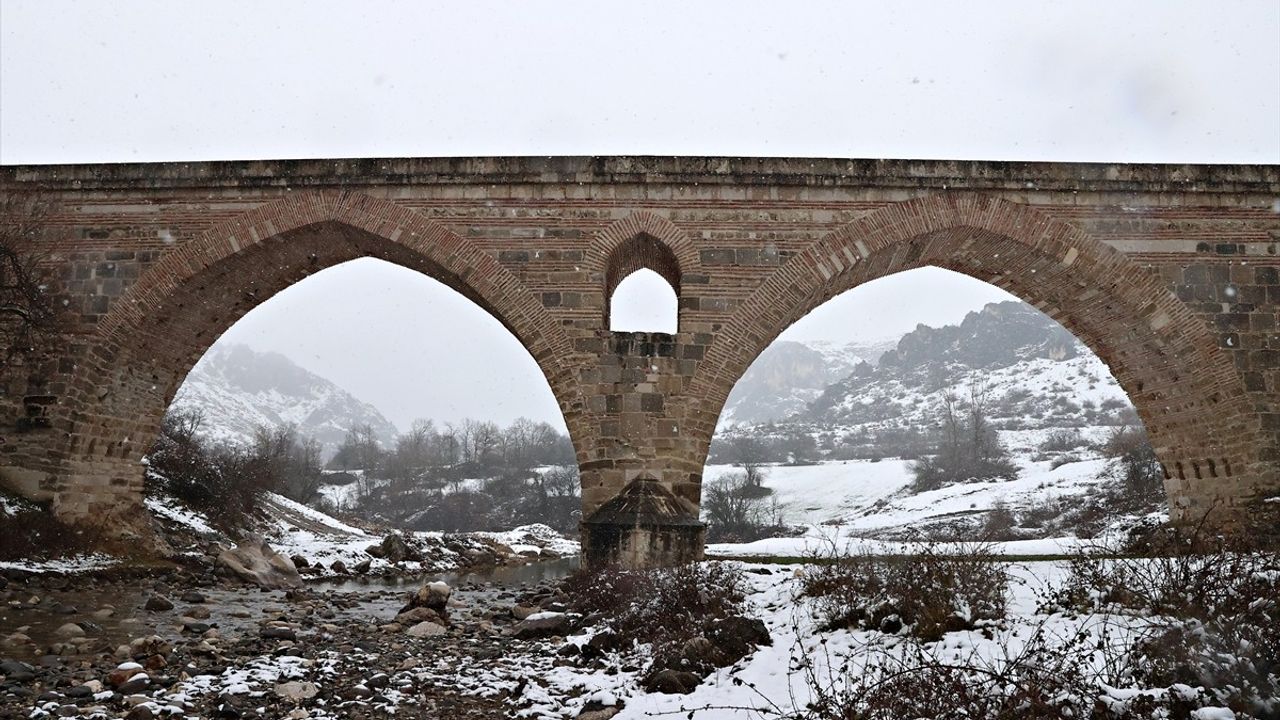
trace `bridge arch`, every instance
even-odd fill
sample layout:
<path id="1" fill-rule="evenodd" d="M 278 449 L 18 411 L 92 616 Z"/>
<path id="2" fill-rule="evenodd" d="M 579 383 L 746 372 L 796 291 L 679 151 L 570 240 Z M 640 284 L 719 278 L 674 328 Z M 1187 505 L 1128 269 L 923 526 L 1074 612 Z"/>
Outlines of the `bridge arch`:
<path id="1" fill-rule="evenodd" d="M 280 291 L 318 271 L 361 257 L 373 257 L 418 271 L 461 293 L 507 328 L 535 360 L 557 398 L 574 442 L 589 430 L 576 421 L 582 403 L 570 369 L 563 364 L 570 344 L 561 328 L 523 285 L 493 258 L 441 225 L 388 201 L 342 190 L 300 193 L 270 202 L 209 230 L 162 256 L 116 301 L 95 332 L 64 398 L 56 425 L 66 429 L 62 468 L 54 492 L 55 510 L 64 517 L 78 519 L 93 514 L 97 522 L 110 522 L 110 510 L 137 511 L 143 471 L 140 461 L 157 432 L 164 413 L 189 370 L 221 334 L 245 314 Z"/>
<path id="2" fill-rule="evenodd" d="M 838 294 L 880 277 L 924 266 L 942 267 L 991 283 L 1023 299 L 1066 327 L 1103 360 L 1131 399 L 1146 427 L 1164 468 L 1173 515 L 1186 518 L 1208 510 L 1217 502 L 1241 500 L 1243 487 L 1275 483 L 1274 473 L 1261 454 L 1268 440 L 1231 361 L 1218 347 L 1219 338 L 1147 269 L 1066 222 L 1017 203 L 979 194 L 947 193 L 901 202 L 848 223 L 800 252 L 753 291 L 714 340 L 689 392 L 703 403 L 696 414 L 701 425 L 714 427 L 730 390 L 762 350 L 794 322 Z"/>

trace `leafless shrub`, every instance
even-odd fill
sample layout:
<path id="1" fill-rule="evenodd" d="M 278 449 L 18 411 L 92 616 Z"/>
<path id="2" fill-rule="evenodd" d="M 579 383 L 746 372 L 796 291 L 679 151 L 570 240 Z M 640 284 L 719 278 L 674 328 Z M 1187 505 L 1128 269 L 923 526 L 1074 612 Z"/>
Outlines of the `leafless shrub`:
<path id="1" fill-rule="evenodd" d="M 904 630 L 922 639 L 937 639 L 948 631 L 973 628 L 979 623 L 1005 617 L 1008 577 L 1003 565 L 994 560 L 989 546 L 978 544 L 946 544 L 922 543 L 918 555 L 888 557 L 864 552 L 817 558 L 803 579 L 803 594 L 817 599 L 816 608 L 826 628 L 851 627 L 894 633 Z"/>
<path id="2" fill-rule="evenodd" d="M 989 419 L 990 412 L 987 388 L 975 380 L 970 387 L 970 396 L 967 402 L 962 402 L 949 392 L 943 394 L 939 427 L 939 441 L 934 454 L 922 457 L 912 465 L 915 492 L 931 491 L 952 484 L 997 478 L 1011 480 L 1017 477 L 1019 468 L 1009 457 Z"/>
<path id="3" fill-rule="evenodd" d="M 207 515 L 216 523 L 227 529 L 234 529 L 243 525 L 246 516 L 255 510 L 263 493 L 270 491 L 282 491 L 313 495 L 319 479 L 318 445 L 300 437 L 290 428 L 271 431 L 259 429 L 253 448 L 208 442 L 199 435 L 204 416 L 198 411 L 177 409 L 168 412 L 162 422 L 161 431 L 147 456 L 149 482 Z"/>
<path id="4" fill-rule="evenodd" d="M 1063 454 L 1055 457 L 1051 460 L 1050 467 L 1052 469 L 1057 469 L 1065 465 L 1079 462 L 1083 459 L 1077 455 L 1071 454 Z"/>
<path id="5" fill-rule="evenodd" d="M 961 718 L 991 720 L 1087 718 L 1145 719 L 1189 716 L 1186 711 L 1203 703 L 1204 698 L 1194 689 L 1157 688 L 1149 691 L 1112 690 L 1129 683 L 1134 673 L 1124 644 L 1107 624 L 1081 624 L 1060 635 L 1048 618 L 1017 633 L 1017 642 L 1007 641 L 983 651 L 926 641 L 913 637 L 889 637 L 876 633 L 856 634 L 854 644 L 843 652 L 833 652 L 825 640 L 809 640 L 797 622 L 793 628 L 797 639 L 791 650 L 788 671 L 789 697 L 779 697 L 734 677 L 735 684 L 744 685 L 755 696 L 750 704 L 695 708 L 686 718 L 728 709 L 754 712 L 755 716 L 777 720 L 950 720 Z"/>
<path id="6" fill-rule="evenodd" d="M 1086 446 L 1086 441 L 1077 429 L 1058 429 L 1049 433 L 1039 447 L 1040 450 L 1048 452 L 1062 452 L 1069 451 Z"/>
<path id="7" fill-rule="evenodd" d="M 1144 619 L 1148 631 L 1134 649 L 1139 680 L 1148 686 L 1167 686 L 1179 683 L 1203 687 L 1209 698 L 1236 711 L 1260 717 L 1280 717 L 1280 554 L 1273 549 L 1259 549 L 1244 535 L 1216 536 L 1196 527 L 1188 531 L 1162 533 L 1144 543 L 1141 555 L 1127 555 L 1134 547 L 1096 546 L 1071 557 L 1069 574 L 1050 605 L 1080 612 L 1125 612 Z"/>
<path id="8" fill-rule="evenodd" d="M 714 637 L 725 629 L 724 620 L 745 618 L 747 614 L 745 583 L 741 571 L 728 563 L 706 562 L 659 569 L 631 570 L 612 568 L 579 571 L 566 580 L 563 587 L 576 611 L 599 618 L 628 646 L 634 643 L 651 645 L 651 673 L 663 669 L 685 669 L 703 675 L 710 667 L 690 667 L 685 646 L 697 637 Z"/>
<path id="9" fill-rule="evenodd" d="M 708 539 L 714 542 L 748 542 L 763 538 L 787 533 L 783 508 L 769 489 L 762 485 L 763 470 L 755 469 L 727 473 L 704 485 L 702 508 L 708 527 Z"/>

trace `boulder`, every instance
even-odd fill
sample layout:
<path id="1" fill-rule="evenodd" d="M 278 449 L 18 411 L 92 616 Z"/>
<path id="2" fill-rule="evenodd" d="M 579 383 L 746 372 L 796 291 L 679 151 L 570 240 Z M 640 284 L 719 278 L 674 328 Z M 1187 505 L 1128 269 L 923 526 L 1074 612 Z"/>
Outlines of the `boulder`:
<path id="1" fill-rule="evenodd" d="M 415 608 L 422 607 L 431 609 L 444 614 L 447 610 L 447 604 L 452 592 L 450 587 L 444 582 L 437 581 L 425 584 L 409 597 L 409 603 L 403 608 L 402 612 Z"/>
<path id="2" fill-rule="evenodd" d="M 269 589 L 295 588 L 302 586 L 302 580 L 293 562 L 288 558 L 276 552 L 260 537 L 254 536 L 239 544 L 236 548 L 224 551 L 218 557 L 218 564 L 227 568 L 243 579 Z"/>
<path id="3" fill-rule="evenodd" d="M 130 709 L 128 713 L 124 716 L 126 720 L 154 720 L 154 713 L 148 705 L 144 704 L 139 704 Z"/>
<path id="4" fill-rule="evenodd" d="M 67 638 L 82 637 L 86 634 L 83 628 L 76 624 L 72 623 L 67 623 L 56 629 L 55 633 L 58 637 Z"/>
<path id="5" fill-rule="evenodd" d="M 268 626 L 260 629 L 259 634 L 261 638 L 270 639 L 296 641 L 297 638 L 296 631 L 289 627 L 275 626 Z"/>
<path id="6" fill-rule="evenodd" d="M 107 684 L 113 688 L 117 688 L 124 684 L 133 678 L 140 674 L 145 675 L 143 666 L 134 662 L 127 662 L 118 665 L 116 669 L 110 672 L 107 677 Z"/>
<path id="7" fill-rule="evenodd" d="M 700 677 L 694 673 L 669 669 L 665 669 L 649 677 L 644 684 L 646 691 L 670 694 L 687 694 L 692 692 L 701 681 Z"/>
<path id="8" fill-rule="evenodd" d="M 731 616 L 714 620 L 705 634 L 718 650 L 724 655 L 725 659 L 721 666 L 730 664 L 755 652 L 757 646 L 772 646 L 772 640 L 767 628 L 761 619 Z"/>
<path id="9" fill-rule="evenodd" d="M 515 625 L 511 632 L 518 639 L 532 639 L 566 635 L 570 629 L 569 616 L 563 613 L 551 612 L 541 612 L 529 616 L 524 620 Z"/>
<path id="10" fill-rule="evenodd" d="M 446 628 L 433 622 L 425 621 L 414 625 L 407 630 L 407 634 L 413 637 L 431 637 L 443 635 L 447 632 Z"/>
<path id="11" fill-rule="evenodd" d="M 393 533 L 386 536 L 378 548 L 380 554 L 375 556 L 385 559 L 389 562 L 396 563 L 407 561 L 419 561 L 423 559 L 420 551 L 415 545 L 400 534 Z"/>
<path id="12" fill-rule="evenodd" d="M 371 567 L 371 560 L 367 559 L 355 564 L 352 569 L 357 574 L 362 575 L 368 573 Z"/>
<path id="13" fill-rule="evenodd" d="M 315 697 L 318 693 L 318 687 L 311 682 L 291 681 L 276 685 L 274 690 L 276 695 L 287 700 L 297 702 Z"/>
<path id="14" fill-rule="evenodd" d="M 173 652 L 173 644 L 158 635 L 151 635 L 134 639 L 129 643 L 127 656 L 136 659 L 143 659 L 154 655 L 167 656 Z"/>
<path id="15" fill-rule="evenodd" d="M 448 625 L 447 619 L 438 612 L 430 608 L 424 607 L 415 607 L 400 613 L 395 617 L 395 622 L 403 626 L 411 626 L 421 622 L 432 622 L 441 625 Z"/>
<path id="16" fill-rule="evenodd" d="M 144 607 L 147 611 L 160 612 L 172 610 L 174 605 L 169 599 L 161 595 L 151 595 L 146 601 Z"/>

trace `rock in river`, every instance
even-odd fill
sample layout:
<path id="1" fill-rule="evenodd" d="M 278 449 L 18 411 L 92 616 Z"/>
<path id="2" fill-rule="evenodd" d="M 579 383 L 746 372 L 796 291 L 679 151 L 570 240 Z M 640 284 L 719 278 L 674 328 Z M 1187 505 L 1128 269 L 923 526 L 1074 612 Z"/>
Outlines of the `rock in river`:
<path id="1" fill-rule="evenodd" d="M 244 579 L 264 587 L 274 589 L 302 587 L 302 580 L 296 568 L 290 559 L 276 552 L 260 537 L 254 536 L 239 544 L 236 548 L 222 552 L 218 557 L 218 562 Z"/>

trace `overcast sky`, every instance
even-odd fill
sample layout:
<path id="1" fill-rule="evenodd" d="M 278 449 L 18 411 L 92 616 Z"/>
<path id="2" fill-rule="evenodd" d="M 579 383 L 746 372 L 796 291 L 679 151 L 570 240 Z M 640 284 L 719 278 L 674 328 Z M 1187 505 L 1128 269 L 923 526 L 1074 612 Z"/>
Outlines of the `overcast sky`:
<path id="1" fill-rule="evenodd" d="M 1280 2 L 939 2 L 885 3 L 671 2 L 497 3 L 151 2 L 123 0 L 108 3 L 4 0 L 0 5 L 0 164 L 358 156 L 672 154 L 1247 163 L 1280 163 Z M 261 306 L 227 335 L 257 347 L 280 350 L 374 403 L 401 427 L 418 415 L 557 418 L 555 407 L 529 356 L 493 320 L 438 284 L 389 265 L 360 261 L 321 273 Z M 942 271 L 919 271 L 878 281 L 830 302 L 787 334 L 790 338 L 839 340 L 897 335 L 919 322 L 948 323 L 1004 293 Z"/>

